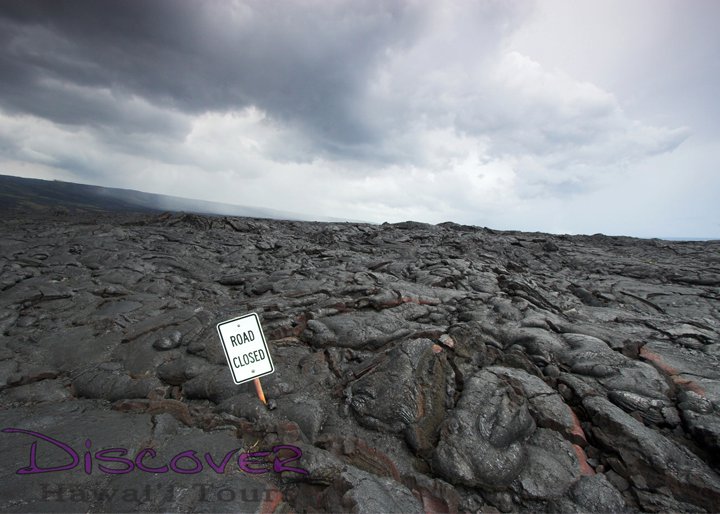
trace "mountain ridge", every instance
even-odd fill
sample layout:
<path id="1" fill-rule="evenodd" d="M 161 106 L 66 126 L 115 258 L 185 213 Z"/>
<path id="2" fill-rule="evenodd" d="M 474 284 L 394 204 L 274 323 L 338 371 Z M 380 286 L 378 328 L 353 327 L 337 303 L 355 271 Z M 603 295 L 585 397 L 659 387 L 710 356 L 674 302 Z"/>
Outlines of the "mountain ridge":
<path id="1" fill-rule="evenodd" d="M 294 221 L 324 221 L 331 222 L 352 221 L 341 218 L 314 216 L 304 214 L 261 207 L 236 205 L 147 192 L 131 189 L 106 187 L 65 181 L 28 178 L 9 175 L 0 175 L 0 208 L 16 209 L 21 208 L 34 210 L 45 207 L 53 207 L 74 210 L 151 213 L 168 211 L 201 214 L 236 216 Z"/>

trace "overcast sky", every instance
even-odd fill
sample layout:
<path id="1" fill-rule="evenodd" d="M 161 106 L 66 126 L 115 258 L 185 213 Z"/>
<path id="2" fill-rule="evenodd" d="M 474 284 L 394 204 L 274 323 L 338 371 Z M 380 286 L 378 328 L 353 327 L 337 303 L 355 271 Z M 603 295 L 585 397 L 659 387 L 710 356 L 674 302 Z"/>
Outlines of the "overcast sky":
<path id="1" fill-rule="evenodd" d="M 495 228 L 560 233 L 597 233 L 654 236 L 720 237 L 720 2 L 715 0 L 331 1 L 59 1 L 1 0 L 0 5 L 0 174 L 63 180 L 304 213 L 377 222 L 414 220 L 432 223 L 451 221 Z"/>

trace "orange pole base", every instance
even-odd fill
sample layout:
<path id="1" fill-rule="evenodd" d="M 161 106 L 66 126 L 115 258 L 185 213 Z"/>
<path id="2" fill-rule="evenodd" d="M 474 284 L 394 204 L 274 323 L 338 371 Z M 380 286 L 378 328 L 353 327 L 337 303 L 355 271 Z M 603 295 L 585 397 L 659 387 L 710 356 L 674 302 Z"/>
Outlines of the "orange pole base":
<path id="1" fill-rule="evenodd" d="M 267 402 L 260 382 L 259 378 L 254 378 L 254 383 L 257 394 L 259 398 L 263 403 L 267 405 Z"/>

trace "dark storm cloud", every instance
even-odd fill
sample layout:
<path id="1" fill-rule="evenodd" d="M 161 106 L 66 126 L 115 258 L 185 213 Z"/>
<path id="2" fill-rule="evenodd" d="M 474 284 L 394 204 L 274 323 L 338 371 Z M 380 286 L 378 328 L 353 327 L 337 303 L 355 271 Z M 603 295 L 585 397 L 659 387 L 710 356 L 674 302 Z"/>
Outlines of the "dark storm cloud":
<path id="1" fill-rule="evenodd" d="M 311 3 L 148 1 L 22 1 L 0 2 L 0 77 L 0 106 L 8 112 L 28 113 L 64 124 L 115 125 L 131 132 L 183 132 L 182 118 L 148 110 L 145 114 L 136 101 L 135 112 L 127 112 L 126 105 L 133 97 L 144 99 L 146 105 L 189 114 L 238 109 L 251 105 L 261 108 L 273 119 L 308 132 L 317 145 L 332 153 L 348 153 L 370 146 L 380 136 L 356 101 L 376 64 L 390 47 L 403 44 L 419 26 L 422 16 L 394 2 Z"/>

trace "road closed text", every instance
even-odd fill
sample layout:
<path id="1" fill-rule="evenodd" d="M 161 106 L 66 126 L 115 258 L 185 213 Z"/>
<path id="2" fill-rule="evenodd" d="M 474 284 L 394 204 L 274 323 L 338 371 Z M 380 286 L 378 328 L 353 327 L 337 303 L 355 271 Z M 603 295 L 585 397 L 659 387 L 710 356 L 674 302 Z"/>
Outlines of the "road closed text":
<path id="1" fill-rule="evenodd" d="M 236 356 L 232 358 L 232 365 L 238 368 L 245 366 L 265 360 L 267 354 L 261 349 L 259 349 L 254 351 L 246 353 L 240 356 Z"/>
<path id="2" fill-rule="evenodd" d="M 246 315 L 218 323 L 217 328 L 220 339 L 234 382 L 238 384 L 273 373 L 274 369 L 271 354 L 264 336 L 258 315 L 254 312 Z"/>
<path id="3" fill-rule="evenodd" d="M 233 347 L 241 345 L 245 343 L 251 342 L 255 340 L 255 336 L 253 330 L 250 330 L 231 336 L 230 337 L 230 342 Z"/>

